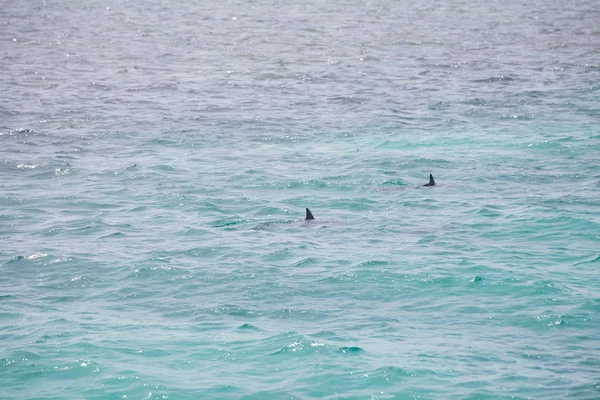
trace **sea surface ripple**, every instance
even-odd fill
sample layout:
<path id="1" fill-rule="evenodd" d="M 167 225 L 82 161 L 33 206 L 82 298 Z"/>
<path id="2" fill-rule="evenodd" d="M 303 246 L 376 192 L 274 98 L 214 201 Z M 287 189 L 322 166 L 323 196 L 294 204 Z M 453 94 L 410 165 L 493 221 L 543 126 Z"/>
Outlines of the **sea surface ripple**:
<path id="1" fill-rule="evenodd" d="M 593 0 L 467 1 L 352 0 L 283 2 L 268 0 L 191 2 L 178 0 L 97 1 L 50 0 L 3 2 L 0 12 L 0 339 L 0 397 L 20 399 L 63 398 L 110 399 L 440 399 L 600 399 L 600 9 Z M 316 215 L 313 222 L 303 221 L 306 206 Z M 431 172 L 439 185 L 424 189 Z"/>

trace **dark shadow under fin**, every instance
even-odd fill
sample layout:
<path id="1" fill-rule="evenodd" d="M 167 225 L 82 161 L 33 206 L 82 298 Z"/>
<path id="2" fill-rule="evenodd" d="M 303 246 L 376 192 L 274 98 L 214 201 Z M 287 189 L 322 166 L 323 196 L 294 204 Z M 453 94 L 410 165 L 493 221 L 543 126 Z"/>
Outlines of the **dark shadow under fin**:
<path id="1" fill-rule="evenodd" d="M 307 207 L 306 209 L 306 218 L 304 219 L 309 220 L 313 220 L 315 219 L 311 212 Z"/>
<path id="2" fill-rule="evenodd" d="M 428 183 L 422 186 L 427 187 L 431 187 L 436 185 L 432 174 L 430 174 L 430 178 L 429 183 Z"/>

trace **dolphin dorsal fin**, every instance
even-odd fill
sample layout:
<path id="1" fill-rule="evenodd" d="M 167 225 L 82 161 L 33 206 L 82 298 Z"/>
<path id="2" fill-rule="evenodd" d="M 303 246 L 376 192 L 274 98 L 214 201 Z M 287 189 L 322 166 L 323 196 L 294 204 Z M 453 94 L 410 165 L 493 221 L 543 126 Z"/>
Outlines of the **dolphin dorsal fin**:
<path id="1" fill-rule="evenodd" d="M 426 186 L 428 187 L 437 185 L 435 183 L 435 181 L 432 174 L 430 172 L 430 178 L 429 183 L 428 183 L 422 186 Z"/>
<path id="2" fill-rule="evenodd" d="M 311 212 L 307 207 L 306 209 L 306 218 L 304 219 L 309 220 L 313 220 L 315 219 Z"/>

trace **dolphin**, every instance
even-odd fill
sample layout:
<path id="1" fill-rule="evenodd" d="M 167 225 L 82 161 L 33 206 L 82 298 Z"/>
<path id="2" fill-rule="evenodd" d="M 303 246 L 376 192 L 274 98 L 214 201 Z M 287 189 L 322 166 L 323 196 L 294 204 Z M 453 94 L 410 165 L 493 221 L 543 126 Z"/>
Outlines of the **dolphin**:
<path id="1" fill-rule="evenodd" d="M 429 183 L 422 185 L 425 187 L 432 187 L 436 185 L 436 183 L 435 182 L 432 174 L 430 174 L 430 178 Z"/>
<path id="2" fill-rule="evenodd" d="M 310 225 L 318 225 L 323 225 L 331 222 L 332 221 L 321 220 L 317 221 L 310 210 L 306 207 L 306 215 L 304 219 L 295 220 L 293 221 L 275 221 L 263 223 L 252 229 L 259 230 L 269 229 L 281 227 L 298 227 Z"/>
<path id="3" fill-rule="evenodd" d="M 340 222 L 335 220 L 325 219 L 315 219 L 315 218 L 312 213 L 307 207 L 306 210 L 306 216 L 304 220 L 300 220 L 295 223 L 297 223 L 301 225 L 311 225 L 315 226 L 324 227 L 334 225 L 339 225 Z"/>
<path id="4" fill-rule="evenodd" d="M 313 220 L 315 219 L 311 212 L 307 207 L 306 210 L 306 216 L 305 220 Z"/>

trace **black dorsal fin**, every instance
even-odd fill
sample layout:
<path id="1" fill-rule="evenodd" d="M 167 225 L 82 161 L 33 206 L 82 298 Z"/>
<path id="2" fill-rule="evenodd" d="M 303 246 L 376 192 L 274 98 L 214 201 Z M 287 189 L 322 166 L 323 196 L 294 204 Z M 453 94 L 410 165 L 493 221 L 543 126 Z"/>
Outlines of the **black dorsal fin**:
<path id="1" fill-rule="evenodd" d="M 435 181 L 432 174 L 430 174 L 430 178 L 429 183 L 428 183 L 422 186 L 427 186 L 427 187 L 431 186 L 435 186 Z"/>
<path id="2" fill-rule="evenodd" d="M 309 220 L 313 220 L 315 219 L 311 212 L 307 207 L 306 209 L 306 218 L 304 219 Z"/>

